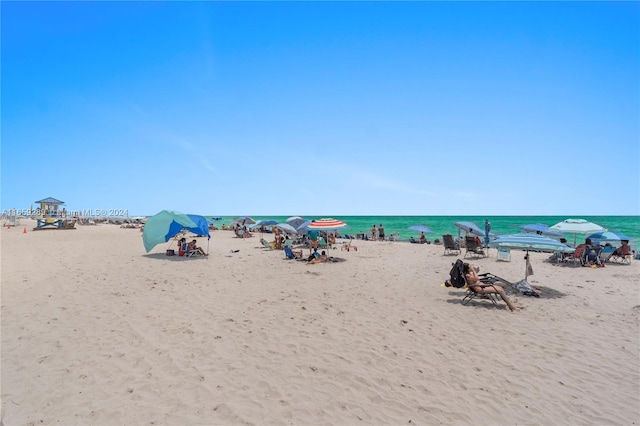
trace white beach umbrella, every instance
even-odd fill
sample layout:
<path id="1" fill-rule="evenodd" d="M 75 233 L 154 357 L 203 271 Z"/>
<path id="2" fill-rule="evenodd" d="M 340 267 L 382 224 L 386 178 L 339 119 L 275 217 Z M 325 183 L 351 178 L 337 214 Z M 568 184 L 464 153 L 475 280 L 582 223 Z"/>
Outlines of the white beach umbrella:
<path id="1" fill-rule="evenodd" d="M 554 225 L 549 228 L 549 230 L 574 235 L 574 247 L 576 244 L 577 238 L 577 234 L 589 234 L 606 231 L 606 228 L 584 219 L 566 219 Z"/>

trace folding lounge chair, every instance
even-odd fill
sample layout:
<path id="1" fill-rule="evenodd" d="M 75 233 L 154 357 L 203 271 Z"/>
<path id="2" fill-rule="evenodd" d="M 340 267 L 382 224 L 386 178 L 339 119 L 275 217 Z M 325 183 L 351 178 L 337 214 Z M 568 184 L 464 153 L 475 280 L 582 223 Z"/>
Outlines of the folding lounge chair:
<path id="1" fill-rule="evenodd" d="M 573 254 L 563 260 L 568 263 L 569 263 L 573 266 L 577 265 L 581 267 L 584 263 L 584 252 L 583 247 L 577 247 L 574 252 Z"/>
<path id="2" fill-rule="evenodd" d="M 615 250 L 615 247 L 611 246 L 605 246 L 600 253 L 600 262 L 603 264 L 609 261 Z"/>
<path id="3" fill-rule="evenodd" d="M 261 241 L 262 248 L 265 248 L 269 250 L 273 250 L 274 248 L 274 246 L 270 243 L 265 240 L 266 239 L 261 238 L 260 243 Z"/>
<path id="4" fill-rule="evenodd" d="M 499 247 L 497 251 L 497 260 L 499 261 L 503 261 L 510 262 L 511 260 L 511 256 L 510 249 L 508 248 L 503 247 Z"/>
<path id="5" fill-rule="evenodd" d="M 454 287 L 459 288 L 466 288 L 466 292 L 461 303 L 463 305 L 467 305 L 474 299 L 478 297 L 488 300 L 497 306 L 497 297 L 500 296 L 496 293 L 490 293 L 482 291 L 486 288 L 495 288 L 495 284 L 502 282 L 510 284 L 509 282 L 491 274 L 485 274 L 479 275 L 481 283 L 473 286 L 474 289 L 480 287 L 481 291 L 475 291 L 468 287 L 467 284 L 464 272 L 464 264 L 462 260 L 458 259 L 454 264 L 450 272 L 450 277 L 449 284 Z"/>
<path id="6" fill-rule="evenodd" d="M 302 258 L 300 255 L 299 257 L 295 255 L 290 247 L 285 246 L 283 249 L 284 253 L 285 253 L 286 259 L 291 260 L 301 260 Z"/>
<path id="7" fill-rule="evenodd" d="M 493 304 L 497 306 L 497 302 L 500 295 L 496 293 L 490 293 L 484 292 L 484 289 L 491 287 L 495 289 L 495 286 L 498 285 L 502 287 L 509 286 L 512 288 L 517 288 L 514 284 L 496 275 L 489 273 L 478 274 L 481 283 L 480 285 L 481 291 L 474 291 L 468 287 L 462 302 L 463 306 L 467 304 L 472 300 L 477 297 L 490 300 Z M 536 294 L 530 294 L 538 297 Z M 477 285 L 473 287 L 478 287 Z"/>
<path id="8" fill-rule="evenodd" d="M 458 244 L 454 242 L 452 235 L 450 234 L 445 234 L 444 236 L 443 234 L 444 255 L 459 255 L 460 253 L 460 248 Z"/>
<path id="9" fill-rule="evenodd" d="M 589 265 L 594 265 L 599 266 L 601 265 L 600 254 L 602 251 L 602 247 L 598 246 L 587 246 L 584 255 L 584 260 L 583 264 L 588 266 Z"/>
<path id="10" fill-rule="evenodd" d="M 179 251 L 179 256 L 190 257 L 196 256 L 199 254 L 198 253 L 197 249 L 193 250 L 190 250 L 189 247 L 188 243 L 184 243 Z"/>
<path id="11" fill-rule="evenodd" d="M 351 250 L 357 251 L 358 249 L 358 247 L 352 244 L 353 239 L 350 239 L 348 243 L 343 243 L 345 244 L 341 245 L 341 251 L 344 250 L 350 251 Z"/>
<path id="12" fill-rule="evenodd" d="M 477 244 L 476 238 L 468 235 L 465 239 L 466 245 L 466 251 L 464 257 L 466 259 L 468 255 L 472 255 L 475 257 L 486 257 L 486 254 L 483 248 Z"/>
<path id="13" fill-rule="evenodd" d="M 319 236 L 317 242 L 318 240 L 318 245 L 320 249 L 327 249 L 328 247 L 328 245 L 325 239 L 321 236 Z"/>
<path id="14" fill-rule="evenodd" d="M 631 261 L 633 257 L 633 253 L 623 254 L 614 254 L 616 253 L 612 254 L 610 258 L 609 257 L 610 262 L 622 264 L 631 264 Z"/>

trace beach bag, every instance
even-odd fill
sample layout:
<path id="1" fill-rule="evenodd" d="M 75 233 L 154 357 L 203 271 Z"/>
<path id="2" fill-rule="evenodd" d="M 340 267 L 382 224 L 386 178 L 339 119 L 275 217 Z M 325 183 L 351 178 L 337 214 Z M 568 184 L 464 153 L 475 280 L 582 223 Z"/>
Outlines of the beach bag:
<path id="1" fill-rule="evenodd" d="M 459 258 L 453 265 L 450 274 L 450 278 L 449 282 L 453 287 L 460 288 L 464 287 L 466 285 L 466 281 L 464 275 L 464 264 Z"/>
<path id="2" fill-rule="evenodd" d="M 175 255 L 175 251 L 173 249 L 170 249 L 166 250 L 166 255 L 169 256 L 173 256 Z"/>
<path id="3" fill-rule="evenodd" d="M 540 294 L 531 287 L 527 280 L 522 280 L 513 284 L 513 287 L 520 293 L 527 296 L 538 297 L 540 297 Z"/>

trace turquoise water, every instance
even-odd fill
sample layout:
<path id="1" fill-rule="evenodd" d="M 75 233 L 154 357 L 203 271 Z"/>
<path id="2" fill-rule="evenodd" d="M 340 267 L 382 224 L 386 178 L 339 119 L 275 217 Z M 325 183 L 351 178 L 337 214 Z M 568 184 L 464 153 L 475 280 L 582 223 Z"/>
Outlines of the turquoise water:
<path id="1" fill-rule="evenodd" d="M 491 224 L 491 231 L 496 234 L 507 234 L 520 232 L 519 226 L 534 223 L 541 223 L 551 226 L 570 217 L 568 216 L 336 216 L 335 219 L 340 219 L 347 223 L 349 227 L 341 231 L 340 234 L 354 234 L 368 232 L 375 223 L 377 228 L 380 224 L 384 225 L 386 236 L 397 232 L 402 240 L 407 240 L 411 237 L 417 237 L 420 233 L 406 229 L 410 226 L 421 224 L 429 227 L 435 233 L 427 235 L 429 239 L 442 238 L 443 234 L 449 233 L 456 236 L 459 232 L 453 223 L 460 221 L 470 221 L 476 223 L 480 229 L 484 229 L 484 222 L 487 218 Z M 632 243 L 640 241 L 640 216 L 571 216 L 571 218 L 578 218 L 587 220 L 602 226 L 609 230 L 622 233 L 634 239 Z M 283 223 L 289 216 L 253 216 L 254 220 L 275 220 Z M 218 226 L 231 223 L 235 217 L 223 217 L 222 221 L 217 222 Z M 305 216 L 305 219 L 312 220 L 322 218 L 318 216 Z M 572 242 L 573 236 L 565 235 Z M 582 238 L 578 234 L 578 239 Z"/>

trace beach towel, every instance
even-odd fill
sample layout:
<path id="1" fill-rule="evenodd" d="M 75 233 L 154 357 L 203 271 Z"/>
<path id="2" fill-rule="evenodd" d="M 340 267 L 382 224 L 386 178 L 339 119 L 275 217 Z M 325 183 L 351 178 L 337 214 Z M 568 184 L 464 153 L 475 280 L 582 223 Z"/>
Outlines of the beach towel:
<path id="1" fill-rule="evenodd" d="M 531 287 L 527 280 L 522 280 L 513 284 L 513 287 L 520 293 L 527 296 L 537 297 L 541 297 L 540 296 L 539 292 L 538 292 Z"/>

